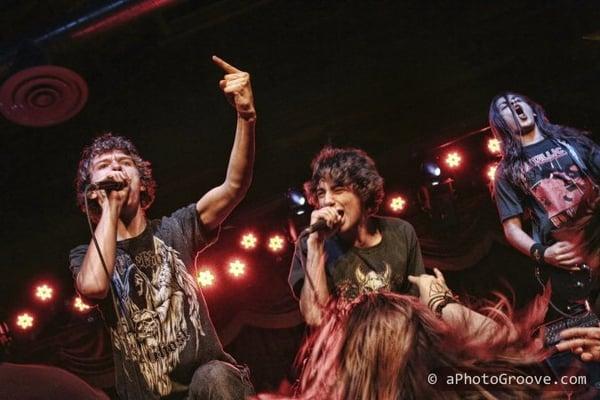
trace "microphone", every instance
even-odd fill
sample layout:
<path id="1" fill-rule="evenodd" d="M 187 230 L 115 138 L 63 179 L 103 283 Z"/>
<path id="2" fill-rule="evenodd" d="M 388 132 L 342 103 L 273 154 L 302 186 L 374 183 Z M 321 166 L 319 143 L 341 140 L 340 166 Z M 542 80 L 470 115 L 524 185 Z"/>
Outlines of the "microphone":
<path id="1" fill-rule="evenodd" d="M 127 186 L 127 182 L 118 182 L 110 180 L 105 180 L 90 184 L 88 190 L 104 190 L 107 192 L 113 191 L 117 191 L 121 190 Z"/>
<path id="2" fill-rule="evenodd" d="M 326 220 L 322 218 L 319 218 L 316 222 L 312 224 L 305 229 L 303 231 L 301 235 L 301 236 L 310 234 L 315 232 L 324 230 L 328 228 Z M 341 216 L 339 217 L 343 217 L 345 211 L 341 210 L 337 210 L 337 213 Z"/>

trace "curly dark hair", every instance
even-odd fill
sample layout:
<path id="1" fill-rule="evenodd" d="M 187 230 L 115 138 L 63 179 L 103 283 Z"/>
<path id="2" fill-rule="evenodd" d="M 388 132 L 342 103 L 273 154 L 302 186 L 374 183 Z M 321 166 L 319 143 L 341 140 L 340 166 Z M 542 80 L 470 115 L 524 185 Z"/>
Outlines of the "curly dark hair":
<path id="1" fill-rule="evenodd" d="M 489 110 L 489 124 L 494 136 L 500 140 L 502 144 L 501 152 L 502 156 L 499 172 L 505 175 L 509 182 L 522 189 L 525 193 L 528 192 L 524 171 L 526 160 L 522 144 L 519 138 L 521 132 L 513 132 L 510 127 L 503 118 L 497 105 L 499 99 L 503 98 L 508 102 L 510 95 L 519 97 L 525 101 L 533 110 L 535 123 L 544 136 L 551 139 L 560 139 L 572 143 L 587 147 L 593 147 L 596 145 L 586 136 L 590 133 L 574 128 L 551 123 L 548 118 L 542 106 L 524 95 L 510 91 L 499 94 L 492 99 Z M 513 111 L 513 118 L 517 118 Z"/>
<path id="2" fill-rule="evenodd" d="M 95 138 L 91 145 L 84 148 L 79 162 L 77 173 L 75 180 L 75 186 L 78 206 L 85 214 L 85 188 L 90 183 L 90 169 L 92 161 L 95 157 L 114 150 L 119 150 L 132 157 L 136 167 L 140 175 L 140 180 L 145 189 L 140 194 L 140 201 L 142 209 L 147 209 L 154 202 L 156 187 L 156 183 L 152 175 L 151 162 L 142 159 L 133 143 L 128 138 L 121 136 L 117 136 L 109 132 L 101 135 Z M 101 211 L 100 205 L 95 201 L 88 201 L 90 215 L 96 223 L 100 215 Z"/>
<path id="3" fill-rule="evenodd" d="M 354 148 L 336 148 L 326 145 L 316 156 L 311 163 L 312 174 L 311 179 L 304 184 L 305 193 L 309 203 L 314 207 L 318 206 L 317 191 L 320 180 L 328 180 L 335 185 L 349 188 L 361 199 L 362 203 L 369 214 L 373 214 L 377 212 L 384 198 L 384 181 L 378 172 L 374 161 L 367 153 L 360 149 Z"/>

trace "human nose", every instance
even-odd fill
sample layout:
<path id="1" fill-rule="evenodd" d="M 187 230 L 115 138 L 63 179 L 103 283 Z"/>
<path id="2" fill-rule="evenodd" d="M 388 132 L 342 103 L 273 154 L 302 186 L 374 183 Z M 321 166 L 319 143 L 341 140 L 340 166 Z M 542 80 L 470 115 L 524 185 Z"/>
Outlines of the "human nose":
<path id="1" fill-rule="evenodd" d="M 327 206 L 332 206 L 335 204 L 334 200 L 333 195 L 330 191 L 326 191 L 324 195 L 324 205 Z"/>
<path id="2" fill-rule="evenodd" d="M 111 162 L 111 169 L 114 170 L 122 170 L 122 167 L 120 163 L 115 159 L 114 158 Z"/>

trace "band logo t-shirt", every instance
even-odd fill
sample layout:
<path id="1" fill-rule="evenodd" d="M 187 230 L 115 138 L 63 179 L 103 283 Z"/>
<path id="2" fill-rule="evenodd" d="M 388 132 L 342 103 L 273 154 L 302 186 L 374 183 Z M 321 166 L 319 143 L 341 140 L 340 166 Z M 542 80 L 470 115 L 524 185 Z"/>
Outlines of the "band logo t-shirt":
<path id="1" fill-rule="evenodd" d="M 533 211 L 534 239 L 547 245 L 555 241 L 550 234 L 572 220 L 576 214 L 586 194 L 592 187 L 591 181 L 581 170 L 572 158 L 567 149 L 557 142 L 545 139 L 537 143 L 523 148 L 526 161 L 524 172 L 529 193 L 526 195 L 512 185 L 502 173 L 498 173 L 495 185 L 496 200 L 501 220 L 503 221 L 511 217 L 522 214 L 524 210 L 523 205 Z"/>

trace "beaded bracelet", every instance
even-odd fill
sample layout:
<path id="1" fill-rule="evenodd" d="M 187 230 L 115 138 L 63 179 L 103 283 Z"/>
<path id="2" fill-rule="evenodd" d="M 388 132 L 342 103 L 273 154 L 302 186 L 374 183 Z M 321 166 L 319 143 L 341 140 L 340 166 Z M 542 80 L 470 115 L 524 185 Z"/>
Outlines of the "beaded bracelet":
<path id="1" fill-rule="evenodd" d="M 435 314 L 437 318 L 442 318 L 442 312 L 443 308 L 449 304 L 454 303 L 459 303 L 458 297 L 453 295 L 451 291 L 448 290 L 443 293 L 436 295 L 432 296 L 428 302 L 428 306 Z"/>

